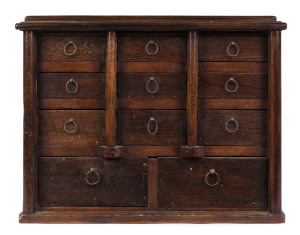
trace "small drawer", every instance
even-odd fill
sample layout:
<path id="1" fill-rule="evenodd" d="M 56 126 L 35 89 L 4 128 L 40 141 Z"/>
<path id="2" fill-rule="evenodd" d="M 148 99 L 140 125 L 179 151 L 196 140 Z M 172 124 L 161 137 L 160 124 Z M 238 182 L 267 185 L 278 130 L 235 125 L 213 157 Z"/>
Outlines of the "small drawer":
<path id="1" fill-rule="evenodd" d="M 204 158 L 188 160 L 180 158 L 158 158 L 158 206 L 172 208 L 179 210 L 184 207 L 189 208 L 193 208 L 196 210 L 214 210 L 230 208 L 240 210 L 255 210 L 259 209 L 263 210 L 267 208 L 268 204 L 268 179 L 267 175 L 268 169 L 268 162 L 267 158 L 242 158 L 236 157 L 232 158 Z"/>
<path id="2" fill-rule="evenodd" d="M 88 35 L 83 36 L 71 35 L 58 36 L 54 35 L 48 35 L 46 36 L 40 36 L 38 40 L 38 58 L 40 62 L 101 62 L 105 61 L 106 47 L 106 36 Z"/>
<path id="3" fill-rule="evenodd" d="M 267 74 L 261 74 L 239 73 L 199 73 L 199 83 L 198 98 L 204 98 L 227 99 L 254 99 L 267 98 Z"/>
<path id="4" fill-rule="evenodd" d="M 264 110 L 200 110 L 198 114 L 198 144 L 201 145 L 250 145 L 264 146 L 266 145 L 267 129 L 267 112 Z"/>
<path id="5" fill-rule="evenodd" d="M 118 73 L 118 98 L 158 98 L 156 99 L 165 98 L 186 98 L 186 75 L 181 73 Z"/>
<path id="6" fill-rule="evenodd" d="M 207 36 L 199 35 L 199 61 L 268 61 L 268 44 L 267 37 L 247 36 L 237 36 L 228 34 L 228 36 Z"/>
<path id="7" fill-rule="evenodd" d="M 103 145 L 105 138 L 105 111 L 95 110 L 80 110 L 76 111 L 72 110 L 42 110 L 38 112 L 38 118 L 39 122 L 38 129 L 38 145 L 85 145 L 87 146 L 92 145 Z"/>
<path id="8" fill-rule="evenodd" d="M 187 46 L 186 41 L 186 37 L 180 36 L 120 36 L 118 40 L 118 61 L 132 61 L 139 62 L 148 61 L 186 61 L 186 50 Z"/>
<path id="9" fill-rule="evenodd" d="M 81 158 L 63 157 L 41 157 L 38 159 L 39 175 L 38 177 L 39 181 L 39 206 L 91 206 L 115 206 L 125 207 L 138 206 L 140 207 L 147 206 L 148 176 L 147 157 L 128 157 L 120 159 L 107 160 L 100 158 L 95 158 L 85 157 Z"/>
<path id="10" fill-rule="evenodd" d="M 186 111 L 180 110 L 173 110 L 171 111 L 167 110 L 118 110 L 118 117 L 117 140 L 119 145 L 152 145 L 162 146 L 185 145 L 186 137 Z"/>

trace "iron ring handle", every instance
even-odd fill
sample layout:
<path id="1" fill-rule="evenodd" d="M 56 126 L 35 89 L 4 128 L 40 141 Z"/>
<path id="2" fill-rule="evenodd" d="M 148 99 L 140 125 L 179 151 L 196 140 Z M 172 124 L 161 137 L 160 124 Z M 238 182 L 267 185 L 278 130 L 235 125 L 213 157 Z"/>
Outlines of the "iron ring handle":
<path id="1" fill-rule="evenodd" d="M 238 88 L 238 83 L 235 79 L 231 77 L 232 78 L 229 78 L 225 84 L 225 88 L 227 92 L 232 93 L 236 92 Z M 232 90 L 231 91 L 228 87 L 228 83 L 230 83 L 231 82 L 235 84 L 235 88 Z"/>
<path id="2" fill-rule="evenodd" d="M 234 57 L 238 55 L 239 53 L 239 47 L 235 42 L 231 42 L 227 47 L 227 52 L 229 56 Z M 229 50 L 231 46 L 234 46 L 236 49 L 237 50 L 235 54 L 231 54 Z"/>
<path id="3" fill-rule="evenodd" d="M 99 183 L 100 179 L 100 175 L 99 174 L 96 170 L 95 168 L 91 168 L 89 172 L 86 174 L 85 179 L 86 183 L 92 186 L 93 186 Z M 94 173 L 95 173 L 97 177 L 97 178 L 96 182 L 91 182 L 88 180 L 88 176 L 93 173 Z"/>
<path id="4" fill-rule="evenodd" d="M 150 77 L 146 84 L 146 89 L 149 93 L 153 94 L 157 92 L 159 87 L 158 83 L 155 79 L 154 77 Z M 149 85 L 152 80 L 155 84 L 156 88 L 155 89 L 151 91 L 149 88 Z"/>
<path id="5" fill-rule="evenodd" d="M 219 182 L 220 178 L 219 174 L 217 173 L 215 169 L 210 169 L 208 173 L 206 174 L 205 179 L 206 184 L 212 187 L 216 186 Z M 209 175 L 213 175 L 213 174 L 217 175 L 218 179 L 216 183 L 214 184 L 209 183 L 208 180 Z"/>
<path id="6" fill-rule="evenodd" d="M 77 82 L 73 79 L 70 79 L 66 84 L 66 89 L 69 94 L 76 94 L 78 90 L 78 86 L 79 87 Z M 76 90 L 72 91 L 69 89 L 69 85 L 70 83 L 74 83 L 76 88 L 74 89 Z"/>
<path id="7" fill-rule="evenodd" d="M 231 118 L 225 123 L 225 128 L 227 132 L 232 133 L 236 132 L 238 130 L 239 126 L 237 121 L 235 120 L 237 119 Z M 228 127 L 229 122 L 234 122 L 236 126 L 237 127 L 233 130 L 229 130 Z"/>
<path id="8" fill-rule="evenodd" d="M 150 40 L 146 45 L 146 47 L 145 48 L 147 53 L 151 55 L 153 55 L 157 53 L 158 51 L 158 46 L 154 41 Z M 156 48 L 154 52 L 150 52 L 148 48 L 149 44 L 150 46 L 152 43 L 155 47 Z"/>
<path id="9" fill-rule="evenodd" d="M 148 133 L 153 135 L 157 133 L 158 129 L 158 124 L 156 120 L 154 119 L 156 118 L 151 117 L 149 121 L 148 120 L 147 129 Z M 155 131 L 153 132 L 150 131 L 150 124 L 151 122 L 155 122 Z"/>
<path id="10" fill-rule="evenodd" d="M 71 118 L 69 120 L 65 122 L 64 126 L 64 130 L 69 134 L 76 134 L 78 127 L 75 121 Z M 74 126 L 74 129 L 70 130 L 69 131 L 68 126 L 71 122 Z"/>
<path id="11" fill-rule="evenodd" d="M 77 50 L 77 46 L 76 45 L 73 41 L 71 41 L 67 42 L 64 46 L 64 53 L 69 56 L 70 56 L 74 55 Z M 74 47 L 74 48 L 73 52 L 69 53 L 67 52 L 67 48 L 69 45 L 73 45 Z"/>

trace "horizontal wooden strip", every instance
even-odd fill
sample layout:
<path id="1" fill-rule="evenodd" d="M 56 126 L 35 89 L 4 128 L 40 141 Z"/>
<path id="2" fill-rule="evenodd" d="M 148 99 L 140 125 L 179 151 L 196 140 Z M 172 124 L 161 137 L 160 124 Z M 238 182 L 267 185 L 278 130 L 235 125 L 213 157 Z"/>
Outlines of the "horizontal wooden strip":
<path id="1" fill-rule="evenodd" d="M 122 99 L 118 99 L 118 108 L 123 109 L 185 109 L 186 107 L 186 100 L 184 99 L 154 99 L 156 98 L 150 99 L 144 99 L 124 98 L 120 98 Z"/>
<path id="2" fill-rule="evenodd" d="M 245 156 L 249 157 L 266 156 L 266 148 L 262 146 L 205 146 L 204 153 L 205 157 L 216 156 Z M 99 157 L 99 146 L 43 146 L 39 145 L 38 148 L 38 156 L 61 156 L 63 157 L 68 156 L 80 156 Z M 140 156 L 145 156 L 154 157 L 158 156 L 169 157 L 180 157 L 180 146 L 124 146 L 124 156 L 133 156 L 131 157 Z"/>
<path id="3" fill-rule="evenodd" d="M 73 98 L 75 99 L 38 99 L 38 105 L 39 109 L 104 109 L 105 107 L 105 101 L 104 99 L 98 100 L 100 99 L 77 99 Z"/>
<path id="4" fill-rule="evenodd" d="M 268 69 L 268 63 L 266 62 L 202 62 L 198 63 L 198 71 L 201 72 L 210 72 L 235 73 L 267 73 Z"/>
<path id="5" fill-rule="evenodd" d="M 201 109 L 267 109 L 267 99 L 198 99 L 198 107 Z"/>
<path id="6" fill-rule="evenodd" d="M 184 72 L 186 71 L 186 67 L 185 63 L 175 62 L 118 62 L 118 72 L 170 72 L 179 73 Z"/>
<path id="7" fill-rule="evenodd" d="M 39 62 L 38 65 L 38 72 L 105 72 L 106 67 L 105 66 L 105 62 L 100 63 L 86 62 Z"/>

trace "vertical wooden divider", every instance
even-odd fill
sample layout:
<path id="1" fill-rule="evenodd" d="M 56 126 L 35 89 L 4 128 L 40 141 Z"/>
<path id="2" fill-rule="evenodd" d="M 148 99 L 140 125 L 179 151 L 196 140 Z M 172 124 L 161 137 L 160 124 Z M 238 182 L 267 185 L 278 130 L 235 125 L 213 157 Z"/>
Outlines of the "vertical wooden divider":
<path id="1" fill-rule="evenodd" d="M 269 169 L 269 184 L 268 193 L 269 209 L 271 213 L 280 214 L 282 213 L 281 204 L 281 31 L 272 31 L 269 33 L 268 50 L 269 48 L 268 54 L 269 61 L 268 68 L 268 147 Z"/>
<path id="2" fill-rule="evenodd" d="M 188 33 L 187 52 L 187 146 L 192 147 L 197 145 L 197 112 L 198 90 L 198 35 L 196 31 L 191 31 Z"/>
<path id="3" fill-rule="evenodd" d="M 37 104 L 37 66 L 36 68 L 37 60 L 37 38 L 35 33 L 31 31 L 24 31 L 24 68 L 23 75 L 24 97 L 24 121 L 23 126 L 24 130 L 23 143 L 24 144 L 23 157 L 23 214 L 30 214 L 34 213 L 37 202 L 38 182 L 37 153 L 37 143 L 38 127 Z"/>
<path id="4" fill-rule="evenodd" d="M 116 147 L 116 131 L 117 125 L 116 114 L 117 92 L 117 39 L 116 32 L 109 31 L 107 35 L 106 59 L 106 73 L 105 96 L 105 107 L 106 111 L 105 115 L 106 127 L 106 147 Z"/>

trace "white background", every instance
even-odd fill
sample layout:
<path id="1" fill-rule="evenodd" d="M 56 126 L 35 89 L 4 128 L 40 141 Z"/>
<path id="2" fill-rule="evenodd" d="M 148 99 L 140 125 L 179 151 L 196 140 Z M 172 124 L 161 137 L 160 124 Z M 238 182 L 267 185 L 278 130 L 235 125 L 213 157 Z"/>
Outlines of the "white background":
<path id="1" fill-rule="evenodd" d="M 210 0 L 203 1 L 199 0 L 168 1 L 158 0 L 136 1 L 130 0 L 98 1 L 86 0 L 80 1 L 74 0 L 70 1 L 62 0 L 35 1 L 31 0 L 18 1 L 10 0 L 1 2 L 1 6 L 0 67 L 0 176 L 0 234 L 87 234 L 144 234 L 212 234 L 216 235 L 235 234 L 258 234 L 281 234 L 286 233 L 300 234 L 299 223 L 299 188 L 300 182 L 298 169 L 300 161 L 299 149 L 300 133 L 299 123 L 300 119 L 299 115 L 300 75 L 299 71 L 300 63 L 299 58 L 300 52 L 299 7 L 296 0 L 249 0 L 245 1 L 223 0 L 218 1 Z M 136 225 L 56 225 L 18 224 L 18 215 L 22 209 L 22 128 L 23 124 L 22 75 L 22 33 L 14 28 L 15 23 L 22 21 L 26 15 L 276 15 L 278 19 L 288 23 L 288 30 L 283 32 L 282 39 L 282 71 L 283 123 L 282 127 L 283 141 L 283 209 L 286 214 L 286 224 L 256 224 L 252 225 L 220 224 L 199 225 L 193 224 Z"/>

